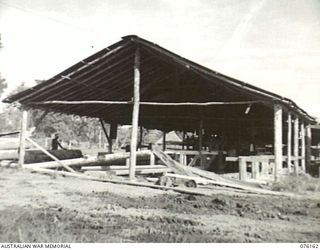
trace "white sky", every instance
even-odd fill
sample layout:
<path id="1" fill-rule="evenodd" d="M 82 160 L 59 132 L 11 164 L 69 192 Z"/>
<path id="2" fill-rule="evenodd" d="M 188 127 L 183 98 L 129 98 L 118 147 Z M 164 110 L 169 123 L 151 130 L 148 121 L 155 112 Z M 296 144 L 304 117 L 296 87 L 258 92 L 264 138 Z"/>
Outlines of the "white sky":
<path id="1" fill-rule="evenodd" d="M 222 0 L 106 0 L 0 0 L 0 31 L 4 48 L 0 50 L 0 74 L 6 79 L 10 90 L 22 82 L 31 86 L 35 79 L 47 79 L 95 52 L 116 42 L 123 36 L 133 34 L 140 36 L 187 58 L 222 73 L 292 99 L 302 108 L 314 116 L 320 117 L 320 0 Z"/>

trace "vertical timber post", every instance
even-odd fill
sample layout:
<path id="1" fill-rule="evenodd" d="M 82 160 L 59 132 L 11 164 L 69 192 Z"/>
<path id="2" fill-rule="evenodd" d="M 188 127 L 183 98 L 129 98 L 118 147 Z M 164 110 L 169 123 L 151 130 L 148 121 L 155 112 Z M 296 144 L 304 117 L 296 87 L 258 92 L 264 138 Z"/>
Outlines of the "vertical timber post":
<path id="1" fill-rule="evenodd" d="M 141 151 L 142 146 L 143 136 L 143 128 L 144 127 L 140 126 L 140 130 L 139 143 L 139 148 Z"/>
<path id="2" fill-rule="evenodd" d="M 139 112 L 140 98 L 140 52 L 139 47 L 137 47 L 135 52 L 134 63 L 134 85 L 133 102 L 132 123 L 131 143 L 130 148 L 130 160 L 129 177 L 132 181 L 135 177 L 136 159 L 136 152 L 138 129 Z"/>
<path id="3" fill-rule="evenodd" d="M 279 172 L 281 172 L 282 168 L 282 121 L 282 108 L 280 105 L 276 104 L 275 106 L 274 104 L 274 144 L 275 164 L 275 169 L 274 173 L 275 181 L 279 180 L 278 179 Z"/>
<path id="4" fill-rule="evenodd" d="M 246 158 L 244 157 L 239 157 L 239 179 L 245 181 L 247 178 L 247 167 Z"/>
<path id="5" fill-rule="evenodd" d="M 202 154 L 203 140 L 203 120 L 201 116 L 199 127 L 199 152 L 200 162 L 200 166 L 204 166 L 204 159 Z"/>
<path id="6" fill-rule="evenodd" d="M 311 159 L 311 127 L 312 126 L 308 125 L 306 127 L 306 171 L 307 173 L 310 169 Z"/>
<path id="7" fill-rule="evenodd" d="M 297 116 L 294 121 L 294 173 L 297 174 L 298 174 L 299 160 L 298 161 L 299 151 L 299 120 Z"/>
<path id="8" fill-rule="evenodd" d="M 289 174 L 291 172 L 292 150 L 292 119 L 291 114 L 292 113 L 288 112 L 288 122 L 287 139 L 287 164 Z"/>
<path id="9" fill-rule="evenodd" d="M 108 143 L 108 152 L 111 153 L 112 153 L 112 142 L 111 133 L 113 124 L 110 124 L 110 129 L 109 136 L 105 128 L 103 119 L 99 118 L 101 119 L 99 119 L 101 127 L 102 128 L 105 135 L 107 139 Z"/>
<path id="10" fill-rule="evenodd" d="M 21 168 L 22 168 L 24 164 L 25 152 L 26 135 L 27 127 L 28 115 L 27 111 L 24 110 L 22 113 L 21 128 L 20 136 L 19 151 L 19 162 L 18 166 Z"/>
<path id="11" fill-rule="evenodd" d="M 183 134 L 182 138 L 183 136 L 182 141 L 182 149 L 186 148 L 185 147 L 185 133 L 186 135 L 185 130 L 183 130 Z"/>
<path id="12" fill-rule="evenodd" d="M 162 146 L 163 146 L 162 150 L 165 151 L 166 149 L 166 131 L 163 131 L 163 139 Z"/>
<path id="13" fill-rule="evenodd" d="M 305 173 L 306 171 L 306 153 L 305 149 L 306 151 L 305 135 L 305 126 L 303 120 L 301 123 L 301 130 L 300 128 L 301 132 L 301 167 L 303 172 Z"/>

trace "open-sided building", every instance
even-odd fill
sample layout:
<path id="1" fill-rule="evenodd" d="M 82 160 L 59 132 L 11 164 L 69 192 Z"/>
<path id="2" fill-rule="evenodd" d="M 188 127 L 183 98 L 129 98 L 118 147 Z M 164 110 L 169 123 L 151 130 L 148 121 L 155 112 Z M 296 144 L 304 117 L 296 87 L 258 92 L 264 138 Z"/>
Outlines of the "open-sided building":
<path id="1" fill-rule="evenodd" d="M 281 172 L 284 166 L 290 171 L 305 171 L 309 161 L 311 133 L 310 125 L 314 124 L 315 120 L 291 100 L 209 69 L 186 59 L 142 38 L 132 35 L 124 37 L 118 42 L 81 61 L 46 81 L 22 92 L 9 97 L 4 101 L 9 103 L 18 102 L 24 107 L 74 115 L 93 117 L 99 118 L 110 124 L 132 124 L 131 159 L 131 165 L 134 170 L 137 131 L 139 125 L 149 129 L 159 129 L 165 131 L 177 130 L 186 132 L 197 131 L 198 139 L 198 150 L 215 145 L 216 149 L 229 153 L 239 161 L 240 166 L 250 161 L 261 166 L 269 163 L 271 159 L 274 163 L 274 172 L 276 177 Z M 258 155 L 253 161 L 249 155 Z"/>

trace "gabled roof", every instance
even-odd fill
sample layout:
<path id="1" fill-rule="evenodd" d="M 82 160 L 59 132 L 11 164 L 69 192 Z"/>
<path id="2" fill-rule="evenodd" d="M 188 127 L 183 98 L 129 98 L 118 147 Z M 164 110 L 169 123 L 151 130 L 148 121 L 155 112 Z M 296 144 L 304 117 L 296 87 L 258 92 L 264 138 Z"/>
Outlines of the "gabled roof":
<path id="1" fill-rule="evenodd" d="M 286 111 L 290 111 L 309 123 L 314 123 L 315 120 L 291 100 L 209 69 L 171 52 L 153 43 L 139 37 L 131 35 L 83 60 L 39 85 L 8 97 L 3 101 L 8 103 L 17 102 L 28 108 L 37 108 L 55 112 L 77 115 L 102 118 L 108 122 L 116 122 L 120 124 L 131 124 L 131 105 L 95 103 L 78 104 L 44 103 L 50 101 L 131 101 L 133 93 L 133 67 L 135 50 L 139 45 L 141 56 L 141 101 L 148 102 L 196 102 L 200 103 L 209 102 L 253 102 L 250 114 L 244 114 L 247 105 L 223 105 L 203 107 L 195 106 L 141 106 L 140 113 L 140 121 L 145 127 L 164 129 L 168 130 L 193 128 L 198 127 L 198 121 L 200 117 L 217 121 L 222 120 L 252 119 L 269 120 L 273 117 L 273 104 L 277 103 L 283 106 Z"/>

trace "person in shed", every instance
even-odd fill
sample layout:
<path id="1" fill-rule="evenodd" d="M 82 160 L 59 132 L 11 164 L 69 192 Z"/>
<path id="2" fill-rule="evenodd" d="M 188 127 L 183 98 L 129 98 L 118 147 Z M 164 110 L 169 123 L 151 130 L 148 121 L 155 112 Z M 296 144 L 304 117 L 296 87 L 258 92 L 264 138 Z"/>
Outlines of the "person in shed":
<path id="1" fill-rule="evenodd" d="M 51 146 L 52 150 L 57 150 L 60 146 L 60 148 L 65 150 L 65 149 L 61 144 L 59 141 L 59 135 L 57 134 L 55 134 L 53 139 L 52 140 Z"/>

